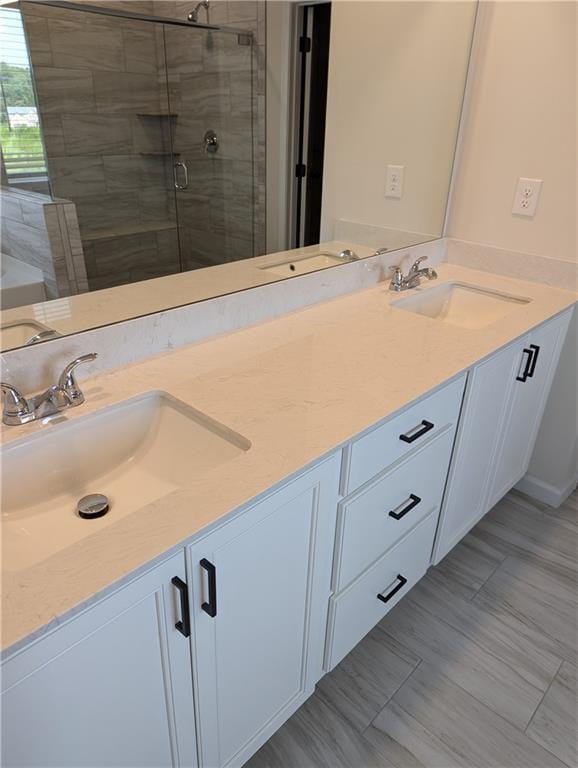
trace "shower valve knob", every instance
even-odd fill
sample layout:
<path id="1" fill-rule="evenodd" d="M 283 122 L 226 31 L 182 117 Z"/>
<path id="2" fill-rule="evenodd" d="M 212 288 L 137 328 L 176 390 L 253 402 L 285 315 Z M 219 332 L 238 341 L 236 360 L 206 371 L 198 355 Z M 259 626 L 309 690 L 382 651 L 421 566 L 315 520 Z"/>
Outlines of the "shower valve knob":
<path id="1" fill-rule="evenodd" d="M 217 152 L 219 147 L 219 142 L 217 134 L 214 130 L 208 130 L 204 136 L 204 140 L 205 148 L 206 152 L 212 154 Z"/>

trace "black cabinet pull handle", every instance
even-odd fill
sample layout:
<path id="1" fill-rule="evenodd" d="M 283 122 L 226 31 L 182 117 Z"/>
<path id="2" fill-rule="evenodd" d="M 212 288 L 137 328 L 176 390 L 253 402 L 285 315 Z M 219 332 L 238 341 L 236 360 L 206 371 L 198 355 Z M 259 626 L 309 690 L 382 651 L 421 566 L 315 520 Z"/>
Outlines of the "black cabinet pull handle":
<path id="1" fill-rule="evenodd" d="M 530 344 L 530 348 L 532 351 L 532 358 L 528 370 L 527 374 L 528 378 L 532 378 L 535 372 L 538 358 L 540 350 L 539 346 L 534 344 Z"/>
<path id="2" fill-rule="evenodd" d="M 386 603 L 393 598 L 396 593 L 404 587 L 407 582 L 407 578 L 406 578 L 400 574 L 398 574 L 395 581 L 399 581 L 387 594 L 381 593 L 377 593 L 377 598 L 382 602 Z"/>
<path id="3" fill-rule="evenodd" d="M 178 577 L 176 576 L 172 578 L 171 583 L 179 590 L 181 613 L 181 620 L 175 623 L 175 628 L 185 637 L 190 637 L 190 618 L 188 594 L 187 584 Z"/>
<path id="4" fill-rule="evenodd" d="M 423 500 L 415 494 L 410 494 L 408 501 L 410 503 L 404 502 L 402 503 L 407 505 L 403 509 L 399 510 L 399 506 L 394 510 L 389 511 L 389 516 L 397 520 L 401 519 L 421 502 Z"/>
<path id="5" fill-rule="evenodd" d="M 529 379 L 530 375 L 530 369 L 532 365 L 532 361 L 534 358 L 534 350 L 524 347 L 524 350 L 522 354 L 527 355 L 526 362 L 524 366 L 524 372 L 520 375 L 519 373 L 516 377 L 516 381 L 520 381 L 523 383 Z M 535 347 L 535 344 L 530 344 L 530 347 Z"/>
<path id="6" fill-rule="evenodd" d="M 422 420 L 421 425 L 421 430 L 416 427 L 414 428 L 407 433 L 399 435 L 399 439 L 407 443 L 412 443 L 421 437 L 434 428 L 434 424 L 426 420 Z M 417 429 L 419 430 L 412 435 L 413 429 Z"/>
<path id="7" fill-rule="evenodd" d="M 201 567 L 207 571 L 208 577 L 208 601 L 202 603 L 201 607 L 203 611 L 213 618 L 217 615 L 217 604 L 216 581 L 216 568 L 211 562 L 204 558 L 200 562 Z"/>

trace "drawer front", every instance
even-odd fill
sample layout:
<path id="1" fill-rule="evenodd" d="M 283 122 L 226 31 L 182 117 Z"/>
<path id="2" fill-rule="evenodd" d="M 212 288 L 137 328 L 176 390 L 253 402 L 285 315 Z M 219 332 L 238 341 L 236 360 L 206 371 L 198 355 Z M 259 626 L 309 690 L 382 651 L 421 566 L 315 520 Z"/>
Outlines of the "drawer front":
<path id="1" fill-rule="evenodd" d="M 373 566 L 348 588 L 330 599 L 329 631 L 326 652 L 326 668 L 329 672 L 389 611 L 424 575 L 429 565 L 438 515 L 437 508 Z"/>
<path id="2" fill-rule="evenodd" d="M 334 590 L 338 591 L 342 589 L 397 542 L 418 522 L 440 505 L 447 474 L 455 431 L 455 427 L 450 427 L 374 483 L 339 505 L 339 534 L 335 569 Z"/>
<path id="3" fill-rule="evenodd" d="M 343 495 L 349 494 L 393 463 L 423 444 L 450 424 L 456 424 L 459 414 L 465 382 L 465 375 L 433 394 L 421 400 L 401 413 L 354 441 L 347 451 L 341 490 Z"/>

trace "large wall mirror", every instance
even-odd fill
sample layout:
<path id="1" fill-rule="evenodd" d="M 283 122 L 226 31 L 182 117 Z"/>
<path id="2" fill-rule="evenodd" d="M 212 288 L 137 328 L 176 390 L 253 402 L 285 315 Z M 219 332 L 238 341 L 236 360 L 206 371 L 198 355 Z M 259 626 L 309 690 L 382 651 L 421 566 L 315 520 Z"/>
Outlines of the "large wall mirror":
<path id="1" fill-rule="evenodd" d="M 25 1 L 0 4 L 0 115 L 2 206 L 2 273 L 0 279 L 2 349 L 10 349 L 344 263 L 343 243 L 375 244 L 393 250 L 442 236 L 477 8 L 474 0 L 292 2 L 279 0 L 135 0 L 70 3 Z"/>

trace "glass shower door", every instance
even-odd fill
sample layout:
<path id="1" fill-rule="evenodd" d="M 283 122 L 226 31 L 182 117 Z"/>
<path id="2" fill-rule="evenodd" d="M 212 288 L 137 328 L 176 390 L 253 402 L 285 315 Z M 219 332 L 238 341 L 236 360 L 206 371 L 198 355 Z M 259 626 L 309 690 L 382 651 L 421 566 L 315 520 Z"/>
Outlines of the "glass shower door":
<path id="1" fill-rule="evenodd" d="M 24 3 L 24 17 L 34 72 L 40 117 L 44 131 L 48 170 L 53 196 L 74 202 L 79 225 L 89 290 L 102 289 L 179 272 L 181 268 L 178 239 L 171 139 L 171 122 L 165 66 L 164 25 L 160 23 L 29 3 Z"/>
<path id="2" fill-rule="evenodd" d="M 178 229 L 183 271 L 252 257 L 255 253 L 254 106 L 254 51 L 251 37 L 231 32 L 165 25 L 164 29 L 169 103 L 171 122 Z"/>

